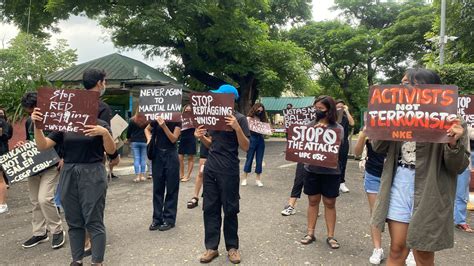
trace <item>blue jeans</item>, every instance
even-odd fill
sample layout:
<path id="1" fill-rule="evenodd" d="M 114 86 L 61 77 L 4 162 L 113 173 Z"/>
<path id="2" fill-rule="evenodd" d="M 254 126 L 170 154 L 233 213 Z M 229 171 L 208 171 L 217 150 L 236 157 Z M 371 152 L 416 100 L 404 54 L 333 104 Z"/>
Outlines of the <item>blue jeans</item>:
<path id="1" fill-rule="evenodd" d="M 249 149 L 247 153 L 246 160 L 244 168 L 244 172 L 246 173 L 250 173 L 251 172 L 251 168 L 254 156 L 256 156 L 256 164 L 255 173 L 257 174 L 261 174 L 262 172 L 262 166 L 265 148 L 265 144 L 264 140 L 263 135 L 251 135 L 250 140 L 250 144 Z"/>
<path id="2" fill-rule="evenodd" d="M 134 157 L 134 168 L 135 174 L 143 174 L 146 172 L 146 168 L 147 148 L 147 144 L 143 142 L 132 142 L 131 145 Z"/>
<path id="3" fill-rule="evenodd" d="M 454 220 L 455 224 L 466 224 L 467 205 L 469 196 L 470 169 L 466 168 L 463 173 L 457 176 L 457 181 L 456 194 L 454 208 Z"/>
<path id="4" fill-rule="evenodd" d="M 61 201 L 61 192 L 62 188 L 60 184 L 62 183 L 58 182 L 55 193 L 54 197 L 54 201 L 57 208 L 58 207 L 62 208 Z"/>

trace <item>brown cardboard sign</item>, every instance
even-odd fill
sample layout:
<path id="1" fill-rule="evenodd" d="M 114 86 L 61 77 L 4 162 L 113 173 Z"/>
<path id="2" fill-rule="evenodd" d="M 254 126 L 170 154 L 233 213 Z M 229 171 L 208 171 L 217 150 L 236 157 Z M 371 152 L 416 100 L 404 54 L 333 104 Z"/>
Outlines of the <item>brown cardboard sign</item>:
<path id="1" fill-rule="evenodd" d="M 474 128 L 474 95 L 460 95 L 458 98 L 458 113 L 467 124 L 472 128 Z"/>
<path id="2" fill-rule="evenodd" d="M 175 85 L 166 85 L 168 86 L 150 87 L 146 87 L 140 88 L 140 92 L 138 112 L 144 115 L 147 120 L 154 120 L 158 117 L 162 117 L 165 121 L 180 122 L 181 120 L 182 97 L 183 93 L 181 88 Z"/>
<path id="3" fill-rule="evenodd" d="M 84 125 L 96 125 L 97 123 L 99 96 L 99 92 L 77 89 L 65 89 L 43 88 L 38 88 L 38 94 L 37 107 L 39 107 L 40 111 L 43 115 L 43 121 L 36 123 L 36 127 L 48 131 L 56 131 L 82 133 L 85 128 Z"/>
<path id="4" fill-rule="evenodd" d="M 181 122 L 182 124 L 181 131 L 194 128 L 192 116 L 193 115 L 189 112 L 185 112 L 182 114 L 182 118 Z"/>
<path id="5" fill-rule="evenodd" d="M 227 131 L 231 131 L 233 129 L 225 124 L 225 117 L 233 113 L 234 109 L 234 94 L 204 93 L 190 93 L 190 101 L 192 109 L 192 117 L 195 128 L 202 124 L 207 130 Z"/>
<path id="6" fill-rule="evenodd" d="M 317 126 L 303 125 L 292 125 L 288 130 L 288 138 L 286 152 L 286 160 L 291 161 L 329 168 L 338 168 L 338 163 L 339 153 L 342 137 L 342 130 L 339 128 L 333 128 Z"/>
<path id="7" fill-rule="evenodd" d="M 310 106 L 310 107 L 299 108 L 285 109 L 283 110 L 285 123 L 285 128 L 287 129 L 292 125 L 294 124 L 299 125 L 304 125 L 316 119 L 316 110 L 314 107 Z"/>
<path id="8" fill-rule="evenodd" d="M 272 135 L 272 129 L 270 124 L 268 123 L 262 122 L 259 120 L 254 118 L 248 117 L 247 117 L 249 128 L 249 130 L 260 134 L 267 135 Z"/>
<path id="9" fill-rule="evenodd" d="M 419 85 L 415 86 L 393 85 L 384 85 L 370 87 L 367 115 L 366 132 L 369 139 L 382 140 L 445 143 L 449 142 L 451 138 L 447 136 L 447 131 L 452 125 L 451 121 L 457 117 L 458 87 L 449 85 Z"/>

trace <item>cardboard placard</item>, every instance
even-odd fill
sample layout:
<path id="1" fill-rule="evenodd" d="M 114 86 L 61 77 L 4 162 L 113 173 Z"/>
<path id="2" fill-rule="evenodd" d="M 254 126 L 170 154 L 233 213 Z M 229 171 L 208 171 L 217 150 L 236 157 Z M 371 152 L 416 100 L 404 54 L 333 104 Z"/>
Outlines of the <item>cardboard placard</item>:
<path id="1" fill-rule="evenodd" d="M 192 115 L 193 123 L 196 128 L 200 125 L 202 125 L 208 130 L 230 131 L 233 129 L 225 124 L 225 117 L 233 113 L 234 107 L 234 94 L 202 93 L 190 93 L 190 101 L 192 109 Z"/>
<path id="2" fill-rule="evenodd" d="M 303 125 L 307 124 L 316 119 L 316 110 L 314 107 L 310 106 L 310 107 L 299 108 L 285 109 L 283 111 L 284 115 L 285 127 L 287 129 L 292 125 L 296 124 L 297 125 Z"/>
<path id="3" fill-rule="evenodd" d="M 286 152 L 286 160 L 291 161 L 329 168 L 337 168 L 338 166 L 339 151 L 342 137 L 342 132 L 340 128 L 332 128 L 316 126 L 302 125 L 291 125 L 288 131 L 288 138 Z"/>
<path id="4" fill-rule="evenodd" d="M 10 183 L 15 183 L 42 171 L 58 163 L 60 159 L 58 155 L 54 149 L 50 149 L 45 151 L 38 151 L 36 143 L 32 141 L 28 141 L 23 145 L 14 149 L 0 157 L 0 164 Z"/>
<path id="5" fill-rule="evenodd" d="M 474 95 L 460 95 L 458 98 L 458 113 L 467 124 L 472 128 L 474 128 Z"/>
<path id="6" fill-rule="evenodd" d="M 257 119 L 249 117 L 247 117 L 249 128 L 249 130 L 260 134 L 267 135 L 271 135 L 273 134 L 271 126 L 269 123 L 262 122 Z"/>
<path id="7" fill-rule="evenodd" d="M 452 126 L 452 119 L 457 118 L 457 105 L 458 89 L 456 86 L 440 85 L 419 85 L 415 86 L 393 85 L 385 85 L 381 86 L 372 86 L 369 93 L 369 101 L 367 113 L 366 133 L 369 139 L 381 140 L 402 141 L 428 142 L 435 143 L 445 143 L 449 142 L 451 138 L 447 136 L 446 130 Z"/>
<path id="8" fill-rule="evenodd" d="M 116 114 L 111 120 L 111 126 L 112 136 L 114 140 L 120 137 L 123 132 L 128 126 L 128 125 L 127 121 L 122 118 L 119 114 Z"/>
<path id="9" fill-rule="evenodd" d="M 181 131 L 182 131 L 194 128 L 192 116 L 193 115 L 189 112 L 184 112 L 182 115 L 182 121 L 181 119 L 182 124 Z"/>
<path id="10" fill-rule="evenodd" d="M 146 87 L 140 88 L 140 92 L 138 112 L 144 115 L 147 121 L 154 120 L 158 117 L 162 117 L 165 121 L 180 122 L 181 120 L 182 96 L 182 88 L 175 85 L 166 85 L 168 86 L 150 87 Z"/>
<path id="11" fill-rule="evenodd" d="M 37 105 L 43 115 L 43 121 L 35 123 L 37 127 L 46 131 L 56 131 L 82 133 L 85 128 L 84 125 L 96 125 L 97 123 L 99 96 L 99 92 L 76 89 L 65 89 L 43 88 L 38 88 L 38 94 Z"/>

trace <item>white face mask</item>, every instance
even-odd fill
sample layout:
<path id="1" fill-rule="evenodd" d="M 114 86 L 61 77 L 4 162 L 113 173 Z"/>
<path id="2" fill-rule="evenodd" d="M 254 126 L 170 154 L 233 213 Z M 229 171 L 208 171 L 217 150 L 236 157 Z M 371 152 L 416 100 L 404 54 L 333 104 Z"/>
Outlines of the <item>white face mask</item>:
<path id="1" fill-rule="evenodd" d="M 100 91 L 100 97 L 101 97 L 105 94 L 106 90 L 106 87 L 104 86 Z"/>

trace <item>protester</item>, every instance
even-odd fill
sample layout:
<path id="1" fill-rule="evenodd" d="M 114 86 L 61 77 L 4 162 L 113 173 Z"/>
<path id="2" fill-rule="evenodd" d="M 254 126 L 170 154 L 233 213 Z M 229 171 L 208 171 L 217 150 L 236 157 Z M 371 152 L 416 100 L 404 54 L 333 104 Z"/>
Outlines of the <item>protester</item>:
<path id="1" fill-rule="evenodd" d="M 106 234 L 104 222 L 104 213 L 107 184 L 107 175 L 104 163 L 104 153 L 108 154 L 112 160 L 118 157 L 114 141 L 111 135 L 109 125 L 99 118 L 96 125 L 87 125 L 83 135 L 74 133 L 54 132 L 45 137 L 42 130 L 35 127 L 34 134 L 37 145 L 40 150 L 44 150 L 53 147 L 57 144 L 63 145 L 63 155 L 64 165 L 61 171 L 61 176 L 60 180 L 62 189 L 61 200 L 69 228 L 70 244 L 73 261 L 70 265 L 81 265 L 84 254 L 85 234 L 86 228 L 91 237 L 92 264 L 101 265 L 104 259 L 106 244 Z M 105 72 L 94 69 L 87 69 L 82 76 L 85 90 L 101 92 L 105 91 Z M 40 108 L 36 108 L 31 117 L 34 122 L 42 121 L 43 117 Z"/>
<path id="2" fill-rule="evenodd" d="M 199 151 L 200 155 L 198 171 L 198 175 L 196 177 L 194 192 L 194 196 L 187 203 L 187 207 L 188 209 L 192 209 L 198 206 L 199 199 L 199 195 L 201 188 L 203 184 L 203 176 L 204 166 L 207 159 L 208 153 L 209 152 L 207 147 L 201 142 Z"/>
<path id="3" fill-rule="evenodd" d="M 244 167 L 244 177 L 241 183 L 242 187 L 247 185 L 247 179 L 248 175 L 251 171 L 254 156 L 255 156 L 256 164 L 255 170 L 256 176 L 256 185 L 259 187 L 263 187 L 263 182 L 262 184 L 261 177 L 263 160 L 265 149 L 265 145 L 264 136 L 259 133 L 251 131 L 250 142 L 250 146 L 248 150 Z M 255 103 L 251 109 L 249 110 L 248 117 L 252 118 L 265 123 L 268 121 L 266 114 L 264 105 L 260 103 Z"/>
<path id="4" fill-rule="evenodd" d="M 462 173 L 458 175 L 457 180 L 455 201 L 454 208 L 454 219 L 455 227 L 460 230 L 469 233 L 473 233 L 474 231 L 466 221 L 467 211 L 467 204 L 469 200 L 469 187 L 471 175 L 471 162 Z M 464 144 L 470 154 L 472 152 L 470 143 L 474 138 L 474 130 L 469 127 L 468 126 L 467 130 L 469 138 L 467 140 L 468 142 Z"/>
<path id="5" fill-rule="evenodd" d="M 176 147 L 176 143 L 179 138 L 181 131 L 181 122 L 166 122 L 162 117 L 157 117 L 156 120 L 151 122 L 145 130 L 148 145 L 153 145 L 154 154 L 152 159 L 153 179 L 153 211 L 152 222 L 148 229 L 152 231 L 155 230 L 165 231 L 174 227 L 176 222 L 177 207 L 179 188 L 179 172 L 178 168 L 179 162 Z"/>
<path id="6" fill-rule="evenodd" d="M 380 184 L 380 178 L 382 174 L 383 166 L 385 158 L 385 155 L 374 152 L 372 146 L 365 133 L 365 126 L 364 129 L 360 131 L 358 139 L 354 149 L 355 156 L 358 157 L 362 155 L 365 147 L 366 155 L 361 160 L 365 163 L 360 167 L 364 172 L 364 189 L 367 195 L 369 206 L 371 216 L 379 190 Z M 369 263 L 379 265 L 384 258 L 384 253 L 381 244 L 381 231 L 374 226 L 371 226 L 371 236 L 374 248 L 371 256 L 369 259 Z"/>
<path id="7" fill-rule="evenodd" d="M 220 240 L 222 219 L 221 216 L 221 209 L 223 209 L 224 215 L 224 235 L 226 248 L 230 262 L 236 264 L 240 263 L 241 259 L 239 248 L 238 225 L 239 201 L 239 168 L 238 147 L 247 152 L 249 148 L 249 142 L 248 138 L 250 134 L 246 117 L 238 112 L 226 117 L 226 124 L 232 128 L 232 131 L 217 131 L 213 130 L 209 132 L 209 137 L 205 136 L 205 130 L 203 126 L 200 126 L 196 129 L 195 136 L 209 148 L 208 158 L 204 167 L 203 180 L 203 202 L 205 241 L 206 252 L 200 258 L 200 263 L 206 263 L 210 262 L 219 255 L 218 248 Z M 231 93 L 235 95 L 235 100 L 239 100 L 239 95 L 237 89 L 230 85 L 221 85 L 218 90 L 210 91 L 214 93 Z"/>
<path id="8" fill-rule="evenodd" d="M 301 244 L 310 244 L 316 240 L 314 233 L 319 211 L 319 205 L 322 199 L 325 209 L 325 216 L 327 231 L 326 243 L 332 249 L 337 249 L 341 246 L 334 237 L 336 221 L 336 199 L 339 195 L 339 176 L 341 173 L 341 160 L 339 159 L 338 167 L 336 169 L 304 164 L 304 193 L 308 195 L 308 199 L 309 203 L 308 207 L 307 216 L 308 225 L 307 233 L 301 240 Z M 316 120 L 310 123 L 311 127 L 317 125 L 330 128 L 339 128 L 341 131 L 341 142 L 346 141 L 342 137 L 344 134 L 342 126 L 337 123 L 336 103 L 332 97 L 328 96 L 320 96 L 315 100 L 313 105 L 316 110 Z"/>
<path id="9" fill-rule="evenodd" d="M 390 252 L 387 263 L 389 265 L 402 265 L 408 254 L 409 247 L 413 252 L 417 265 L 434 265 L 434 252 L 453 247 L 453 211 L 457 174 L 461 172 L 467 167 L 469 156 L 465 146 L 467 135 L 465 129 L 459 124 L 459 120 L 455 120 L 453 125 L 446 131 L 451 140 L 449 143 L 401 142 L 373 140 L 372 145 L 376 153 L 387 153 L 387 155 L 382 174 L 380 188 L 371 221 L 379 230 L 383 230 L 384 225 L 387 220 L 391 239 Z M 423 69 L 410 69 L 405 74 L 402 80 L 402 84 L 410 85 L 429 84 L 442 84 L 439 77 L 434 71 Z"/>
<path id="10" fill-rule="evenodd" d="M 344 140 L 340 152 L 340 161 L 341 159 L 340 165 L 341 169 L 340 182 L 340 192 L 346 193 L 350 191 L 345 183 L 345 176 L 348 157 L 350 143 L 349 136 L 350 131 L 350 127 L 353 127 L 355 123 L 353 118 L 350 113 L 348 107 L 343 100 L 339 99 L 336 103 L 336 107 L 338 111 L 342 113 L 342 116 L 338 120 L 344 129 Z"/>
<path id="11" fill-rule="evenodd" d="M 193 170 L 194 164 L 194 156 L 196 153 L 196 139 L 194 135 L 195 128 L 190 128 L 182 130 L 181 135 L 178 151 L 179 156 L 180 178 L 180 182 L 187 182 L 190 178 Z M 191 104 L 186 104 L 183 109 L 183 114 L 191 114 Z M 188 171 L 185 177 L 184 172 L 184 159 L 185 155 L 188 155 L 188 164 L 187 162 Z"/>
<path id="12" fill-rule="evenodd" d="M 288 203 L 280 213 L 284 216 L 288 216 L 296 214 L 296 210 L 295 208 L 297 199 L 301 197 L 301 194 L 303 189 L 305 172 L 304 168 L 304 164 L 300 163 L 298 163 L 296 167 L 296 170 L 294 179 L 294 183 L 293 185 Z"/>
<path id="13" fill-rule="evenodd" d="M 148 125 L 144 121 L 144 116 L 142 120 L 137 112 L 130 120 L 127 130 L 126 137 L 128 142 L 130 143 L 134 158 L 134 170 L 136 177 L 132 180 L 135 182 L 146 181 L 146 167 L 147 151 L 147 147 L 145 133 L 144 128 Z"/>
<path id="14" fill-rule="evenodd" d="M 58 187 L 59 177 L 59 163 L 28 178 L 29 196 L 33 208 L 32 213 L 32 222 L 33 236 L 22 244 L 22 248 L 30 248 L 49 240 L 48 231 L 53 235 L 52 248 L 55 249 L 62 247 L 65 241 L 65 232 L 63 231 L 62 222 L 54 201 L 56 188 Z M 29 116 L 25 123 L 26 141 L 34 141 L 34 126 L 31 116 L 37 105 L 37 92 L 28 92 L 21 98 L 21 104 L 25 112 L 31 115 Z M 62 157 L 62 149 L 60 145 L 55 145 L 54 147 L 59 156 Z M 24 144 L 22 141 L 16 144 L 20 146 Z"/>
<path id="15" fill-rule="evenodd" d="M 7 118 L 5 109 L 0 108 L 0 156 L 9 152 L 9 147 L 8 142 L 12 137 L 13 133 L 13 129 Z M 7 197 L 7 193 L 8 179 L 3 171 L 0 166 L 0 214 L 8 212 Z"/>

